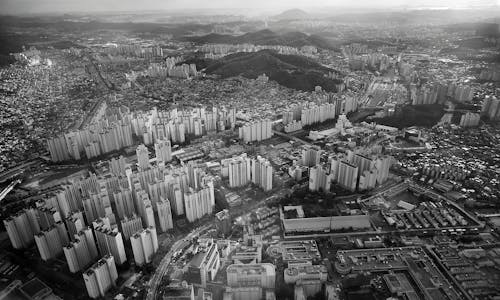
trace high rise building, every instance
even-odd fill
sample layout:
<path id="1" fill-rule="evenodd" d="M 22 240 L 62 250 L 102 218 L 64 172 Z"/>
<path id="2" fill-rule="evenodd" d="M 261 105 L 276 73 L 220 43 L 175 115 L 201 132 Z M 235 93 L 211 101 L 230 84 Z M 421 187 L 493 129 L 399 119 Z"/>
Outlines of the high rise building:
<path id="1" fill-rule="evenodd" d="M 318 191 L 320 190 L 325 192 L 329 192 L 330 190 L 331 183 L 333 179 L 332 177 L 325 168 L 324 169 L 322 165 L 317 165 L 309 169 L 309 190 L 312 191 Z"/>
<path id="2" fill-rule="evenodd" d="M 55 224 L 55 222 L 59 221 L 61 220 L 60 213 L 54 208 L 42 207 L 38 207 L 38 213 L 40 228 L 42 229 L 46 229 L 50 227 Z"/>
<path id="3" fill-rule="evenodd" d="M 121 226 L 123 234 L 123 238 L 128 241 L 132 235 L 137 232 L 143 229 L 142 220 L 139 216 L 133 215 L 129 218 L 125 217 L 121 222 Z"/>
<path id="4" fill-rule="evenodd" d="M 214 198 L 213 185 L 209 184 L 204 187 L 197 190 L 190 188 L 188 190 L 184 195 L 184 204 L 186 217 L 189 222 L 193 222 L 201 218 L 205 215 L 213 213 L 214 204 L 215 204 Z"/>
<path id="5" fill-rule="evenodd" d="M 57 162 L 69 160 L 70 156 L 64 136 L 59 136 L 61 137 L 50 138 L 52 139 L 47 140 L 49 153 L 50 153 L 51 159 L 53 162 Z"/>
<path id="6" fill-rule="evenodd" d="M 337 182 L 343 187 L 351 191 L 355 191 L 357 187 L 358 173 L 358 167 L 346 161 L 342 160 L 339 163 L 338 171 L 337 175 Z"/>
<path id="7" fill-rule="evenodd" d="M 130 237 L 134 258 L 136 265 L 141 266 L 151 262 L 155 253 L 157 252 L 158 248 L 158 242 L 156 230 L 154 227 L 150 227 L 138 232 Z"/>
<path id="8" fill-rule="evenodd" d="M 246 143 L 265 140 L 271 138 L 273 134 L 272 129 L 272 125 L 271 121 L 266 119 L 266 120 L 255 121 L 250 123 L 248 123 L 243 126 L 239 128 L 239 138 L 243 140 Z"/>
<path id="9" fill-rule="evenodd" d="M 358 188 L 361 191 L 373 189 L 376 185 L 377 179 L 377 174 L 376 169 L 371 169 L 373 170 L 365 170 L 361 175 L 359 179 L 359 183 Z"/>
<path id="10" fill-rule="evenodd" d="M 83 274 L 84 281 L 86 286 L 89 297 L 95 299 L 100 297 L 104 297 L 109 290 L 116 285 L 116 281 L 118 277 L 116 267 L 113 256 L 109 255 L 106 255 L 87 270 Z"/>
<path id="11" fill-rule="evenodd" d="M 162 232 L 166 232 L 168 230 L 173 228 L 172 213 L 171 214 L 170 200 L 161 198 L 161 201 L 157 203 L 157 210 L 160 228 Z"/>
<path id="12" fill-rule="evenodd" d="M 354 154 L 348 154 L 348 156 L 353 155 L 353 161 L 352 159 L 353 164 L 357 166 L 358 168 L 358 176 L 361 176 L 362 173 L 368 170 L 372 170 L 375 166 L 375 162 L 371 157 L 358 153 Z"/>
<path id="13" fill-rule="evenodd" d="M 81 241 L 85 240 L 89 253 L 91 260 L 95 260 L 98 256 L 98 252 L 95 239 L 94 238 L 93 230 L 89 227 L 86 227 L 76 234 L 75 233 L 75 238 Z"/>
<path id="14" fill-rule="evenodd" d="M 320 163 L 320 159 L 323 152 L 319 146 L 304 146 L 302 150 L 302 160 L 301 158 L 302 165 L 309 167 L 315 166 Z"/>
<path id="15" fill-rule="evenodd" d="M 129 189 L 122 189 L 119 191 L 114 193 L 113 196 L 115 201 L 116 207 L 116 211 L 119 219 L 122 220 L 135 214 L 136 213 L 133 200 L 132 191 Z"/>
<path id="16" fill-rule="evenodd" d="M 254 184 L 260 187 L 265 191 L 270 191 L 272 188 L 273 174 L 273 170 L 272 166 L 268 160 L 257 155 L 257 158 L 251 160 L 251 179 Z"/>
<path id="17" fill-rule="evenodd" d="M 149 203 L 145 203 L 144 210 L 145 208 L 145 218 L 144 222 L 147 228 L 148 227 L 156 227 L 155 219 L 154 214 L 153 205 L 152 207 L 150 200 Z"/>
<path id="18" fill-rule="evenodd" d="M 460 122 L 460 126 L 465 127 L 474 127 L 479 125 L 480 119 L 480 114 L 476 113 L 467 112 L 461 116 Z"/>
<path id="19" fill-rule="evenodd" d="M 137 160 L 138 161 L 137 164 L 141 171 L 142 170 L 146 170 L 150 168 L 149 157 L 149 151 L 147 147 L 143 144 L 142 144 L 138 146 L 136 150 Z"/>
<path id="20" fill-rule="evenodd" d="M 101 255 L 111 254 L 115 259 L 116 265 L 122 265 L 127 259 L 124 245 L 121 233 L 119 232 L 117 228 L 111 229 L 108 227 L 100 225 L 94 229 L 95 234 L 99 251 Z"/>
<path id="21" fill-rule="evenodd" d="M 68 232 L 65 225 L 62 221 L 59 221 L 54 224 L 54 225 L 57 229 L 61 243 L 61 245 L 66 245 L 69 243 L 69 239 Z"/>
<path id="22" fill-rule="evenodd" d="M 162 162 L 167 163 L 165 162 L 170 162 L 172 159 L 171 142 L 168 140 L 160 140 L 155 143 L 155 149 L 156 159 L 158 164 Z"/>
<path id="23" fill-rule="evenodd" d="M 84 219 L 83 214 L 80 210 L 76 212 L 72 212 L 65 220 L 66 226 L 67 227 L 70 238 L 73 242 L 74 239 L 74 235 L 81 231 L 86 225 Z"/>
<path id="24" fill-rule="evenodd" d="M 23 249 L 29 247 L 33 243 L 34 239 L 34 234 L 40 233 L 40 227 L 37 222 L 34 209 L 29 209 L 25 210 L 22 210 L 7 218 L 3 221 L 10 240 L 13 248 L 18 249 Z"/>
<path id="25" fill-rule="evenodd" d="M 111 173 L 112 174 L 116 176 L 122 176 L 126 175 L 126 167 L 127 167 L 125 158 L 122 156 L 121 156 L 117 158 L 112 158 L 109 162 L 109 169 Z"/>
<path id="26" fill-rule="evenodd" d="M 60 255 L 63 251 L 63 245 L 57 227 L 53 226 L 45 230 L 42 231 L 35 236 L 35 241 L 42 260 L 46 261 L 55 258 Z"/>
<path id="27" fill-rule="evenodd" d="M 63 251 L 67 261 L 70 272 L 75 273 L 80 271 L 87 267 L 95 258 L 91 256 L 91 252 L 88 246 L 86 238 L 82 239 L 76 239 L 63 248 Z"/>
<path id="28" fill-rule="evenodd" d="M 492 120 L 496 120 L 500 119 L 500 100 L 499 98 L 498 100 L 496 96 L 493 96 L 487 95 L 483 101 L 481 113 L 481 115 L 485 116 L 489 119 Z"/>
<path id="29" fill-rule="evenodd" d="M 251 166 L 250 164 L 251 160 L 244 154 L 240 155 L 242 156 L 234 157 L 228 160 L 225 160 L 221 163 L 224 165 L 228 165 L 228 169 L 229 183 L 230 187 L 240 187 L 248 184 L 251 178 Z"/>
<path id="30" fill-rule="evenodd" d="M 393 157 L 391 156 L 379 156 L 375 161 L 375 167 L 377 174 L 377 180 L 376 184 L 381 184 L 385 182 L 388 178 L 389 174 L 389 170 L 393 161 Z"/>

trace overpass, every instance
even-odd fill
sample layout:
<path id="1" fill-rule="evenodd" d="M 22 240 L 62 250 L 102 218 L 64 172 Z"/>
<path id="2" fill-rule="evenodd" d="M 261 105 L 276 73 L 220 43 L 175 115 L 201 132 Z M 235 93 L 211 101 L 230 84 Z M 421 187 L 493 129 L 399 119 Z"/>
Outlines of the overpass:
<path id="1" fill-rule="evenodd" d="M 313 144 L 304 140 L 289 134 L 284 133 L 279 131 L 273 130 L 272 129 L 273 134 L 275 134 L 294 141 L 299 142 L 303 144 L 312 146 Z"/>

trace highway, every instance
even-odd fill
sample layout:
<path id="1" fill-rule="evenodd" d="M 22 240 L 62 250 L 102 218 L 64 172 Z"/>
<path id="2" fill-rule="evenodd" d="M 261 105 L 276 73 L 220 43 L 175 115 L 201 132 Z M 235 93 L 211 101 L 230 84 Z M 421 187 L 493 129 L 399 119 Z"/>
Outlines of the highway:
<path id="1" fill-rule="evenodd" d="M 13 190 L 13 188 L 18 184 L 22 182 L 20 181 L 22 180 L 18 179 L 9 184 L 4 190 L 0 192 L 0 202 L 4 199 L 9 192 Z"/>
<path id="2" fill-rule="evenodd" d="M 157 289 L 160 284 L 162 279 L 166 274 L 172 258 L 173 254 L 184 247 L 188 244 L 190 240 L 198 236 L 203 232 L 209 229 L 213 224 L 208 224 L 197 228 L 190 233 L 185 237 L 175 242 L 170 249 L 168 253 L 164 256 L 152 277 L 151 278 L 149 284 L 149 289 L 146 298 L 148 300 L 157 300 Z"/>

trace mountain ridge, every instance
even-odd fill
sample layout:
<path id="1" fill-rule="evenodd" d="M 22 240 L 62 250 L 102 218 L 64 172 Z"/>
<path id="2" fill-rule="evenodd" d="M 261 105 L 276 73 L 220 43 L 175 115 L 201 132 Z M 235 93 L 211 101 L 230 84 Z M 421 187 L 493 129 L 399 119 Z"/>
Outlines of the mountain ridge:
<path id="1" fill-rule="evenodd" d="M 248 43 L 258 45 L 279 45 L 295 47 L 309 46 L 313 46 L 324 49 L 335 50 L 335 47 L 325 39 L 317 35 L 308 35 L 304 33 L 295 31 L 281 34 L 276 33 L 268 29 L 247 33 L 237 36 L 213 33 L 201 36 L 185 36 L 181 39 L 199 44 L 215 43 L 228 44 L 241 44 Z"/>
<path id="2" fill-rule="evenodd" d="M 296 55 L 284 55 L 272 50 L 263 50 L 250 53 L 244 52 L 235 53 L 214 61 L 199 59 L 190 60 L 189 63 L 194 63 L 201 68 L 205 67 L 205 73 L 218 75 L 222 78 L 241 76 L 248 78 L 254 79 L 263 74 L 265 74 L 272 80 L 286 87 L 298 90 L 307 91 L 313 91 L 316 86 L 321 86 L 323 90 L 331 92 L 336 92 L 336 85 L 343 81 L 330 79 L 325 76 L 330 72 L 336 71 L 321 65 L 308 58 Z"/>

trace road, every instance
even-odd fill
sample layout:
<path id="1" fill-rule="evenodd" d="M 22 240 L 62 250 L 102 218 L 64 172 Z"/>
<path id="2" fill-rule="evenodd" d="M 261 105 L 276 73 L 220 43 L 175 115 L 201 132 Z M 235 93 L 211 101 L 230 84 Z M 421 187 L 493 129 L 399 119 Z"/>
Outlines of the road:
<path id="1" fill-rule="evenodd" d="M 292 140 L 308 145 L 314 145 L 304 140 L 289 134 L 284 133 L 279 131 L 273 130 L 272 129 L 273 134 L 275 134 L 289 139 Z"/>
<path id="2" fill-rule="evenodd" d="M 200 235 L 200 233 L 209 229 L 213 224 L 208 224 L 197 228 L 190 233 L 182 239 L 179 240 L 174 243 L 167 254 L 163 258 L 160 263 L 155 272 L 150 280 L 148 293 L 146 297 L 147 300 L 156 300 L 158 286 L 160 285 L 162 279 L 166 274 L 171 260 L 174 253 L 187 245 L 191 239 Z"/>

